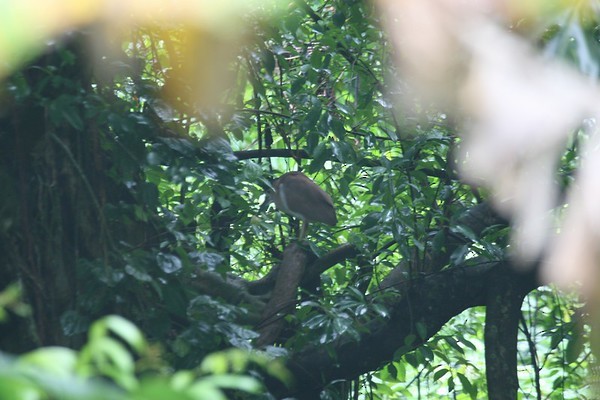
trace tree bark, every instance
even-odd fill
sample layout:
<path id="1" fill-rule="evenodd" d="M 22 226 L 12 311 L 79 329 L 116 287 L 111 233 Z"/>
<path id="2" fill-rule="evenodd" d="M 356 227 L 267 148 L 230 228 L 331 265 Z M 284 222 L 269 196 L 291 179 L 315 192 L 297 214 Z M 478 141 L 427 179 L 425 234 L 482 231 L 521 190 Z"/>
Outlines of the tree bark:
<path id="1" fill-rule="evenodd" d="M 518 390 L 517 363 L 517 342 L 518 326 L 521 314 L 521 306 L 524 298 L 531 289 L 521 278 L 519 274 L 512 270 L 506 271 L 492 271 L 486 301 L 486 317 L 484 339 L 485 345 L 486 372 L 488 392 L 488 398 L 492 400 L 503 400 L 516 399 Z"/>
<path id="2" fill-rule="evenodd" d="M 130 210 L 131 221 L 123 224 L 122 215 L 113 216 L 107 211 L 108 205 L 132 205 L 134 201 L 129 188 L 109 175 L 113 160 L 102 145 L 111 141 L 107 121 L 90 112 L 91 103 L 100 116 L 122 111 L 117 104 L 112 104 L 91 86 L 91 70 L 87 65 L 89 47 L 81 34 L 73 34 L 73 40 L 34 61 L 30 66 L 25 67 L 6 83 L 21 87 L 20 91 L 28 94 L 6 91 L 5 112 L 0 115 L 0 181 L 9 176 L 11 181 L 3 187 L 3 198 L 10 198 L 10 203 L 0 204 L 0 249 L 3 272 L 2 277 L 8 283 L 19 281 L 23 285 L 25 301 L 31 305 L 30 329 L 10 329 L 17 335 L 27 331 L 33 332 L 30 343 L 21 343 L 7 335 L 0 336 L 0 349 L 18 354 L 23 349 L 46 345 L 79 346 L 85 338 L 85 322 L 106 313 L 116 311 L 113 306 L 97 305 L 92 314 L 78 320 L 77 332 L 70 331 L 68 317 L 74 316 L 81 307 L 81 298 L 89 282 L 81 278 L 81 272 L 89 273 L 94 262 L 102 263 L 107 271 L 119 263 L 115 243 L 125 242 L 132 246 L 148 246 L 159 238 L 151 223 L 138 220 Z M 130 169 L 131 181 L 141 180 L 140 169 Z M 145 149 L 140 139 L 140 149 Z"/>
<path id="3" fill-rule="evenodd" d="M 294 309 L 296 304 L 297 291 L 305 271 L 308 258 L 308 252 L 297 244 L 293 243 L 288 246 L 284 252 L 282 260 L 271 297 L 264 310 L 261 323 L 259 327 L 260 336 L 256 342 L 256 346 L 262 346 L 274 343 L 278 339 L 285 324 L 284 317 Z"/>
<path id="4" fill-rule="evenodd" d="M 300 398 L 309 398 L 316 395 L 324 386 L 333 381 L 342 379 L 347 380 L 377 369 L 394 359 L 420 346 L 440 330 L 446 322 L 466 309 L 487 304 L 488 300 L 488 291 L 494 285 L 500 294 L 504 290 L 511 290 L 512 284 L 519 288 L 520 293 L 531 291 L 537 287 L 535 273 L 517 274 L 506 264 L 497 263 L 473 267 L 455 268 L 406 282 L 399 282 L 394 286 L 401 288 L 402 295 L 391 307 L 391 319 L 372 321 L 358 341 L 348 334 L 342 336 L 334 343 L 326 348 L 322 346 L 309 348 L 291 355 L 286 365 L 296 379 L 293 389 L 285 388 L 275 382 L 269 382 L 270 387 L 279 397 L 294 396 Z M 498 275 L 507 277 L 498 283 Z"/>

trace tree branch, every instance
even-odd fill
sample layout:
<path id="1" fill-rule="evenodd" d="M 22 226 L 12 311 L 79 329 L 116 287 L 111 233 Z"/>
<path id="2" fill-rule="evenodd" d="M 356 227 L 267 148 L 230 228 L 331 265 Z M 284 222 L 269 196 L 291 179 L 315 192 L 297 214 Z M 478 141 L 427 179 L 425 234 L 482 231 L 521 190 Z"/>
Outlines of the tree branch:
<path id="1" fill-rule="evenodd" d="M 486 201 L 475 206 L 470 209 L 456 221 L 453 225 L 468 227 L 476 236 L 480 236 L 484 229 L 496 224 L 504 224 L 507 222 L 499 216 L 490 206 Z M 460 246 L 470 242 L 469 238 L 453 234 L 447 240 L 444 250 L 440 252 L 428 254 L 425 258 L 429 259 L 431 265 L 427 268 L 431 271 L 438 271 L 448 264 L 450 257 L 455 250 Z M 379 286 L 382 289 L 392 287 L 405 278 L 407 273 L 410 269 L 408 264 L 412 260 L 406 260 L 402 262 L 383 279 Z"/>
<path id="2" fill-rule="evenodd" d="M 523 287 L 523 282 L 515 279 L 509 274 L 502 273 L 503 271 L 496 270 L 491 273 L 491 283 L 486 300 L 486 315 L 484 339 L 485 343 L 486 370 L 488 393 L 488 398 L 492 400 L 503 400 L 516 399 L 518 390 L 517 363 L 517 342 L 518 326 L 521 315 L 521 307 L 524 297 L 528 292 L 527 287 Z"/>
<path id="3" fill-rule="evenodd" d="M 355 256 L 358 254 L 358 249 L 352 244 L 344 244 L 326 254 L 312 263 L 307 274 L 306 279 L 309 280 L 321 274 L 337 264 Z"/>
<path id="4" fill-rule="evenodd" d="M 317 259 L 313 253 L 309 254 L 307 261 L 309 265 L 305 275 L 302 280 L 303 286 L 308 282 L 313 282 L 324 272 L 335 265 L 357 255 L 359 250 L 352 244 L 345 244 L 331 251 L 322 257 Z M 259 280 L 244 283 L 250 294 L 264 294 L 270 291 L 274 286 L 281 266 L 279 265 L 273 267 L 269 273 Z"/>
<path id="5" fill-rule="evenodd" d="M 234 151 L 233 154 L 240 160 L 259 158 L 266 157 L 264 158 L 279 157 L 301 159 L 308 159 L 313 158 L 304 150 L 278 149 L 263 149 L 259 150 L 254 150 Z"/>
<path id="6" fill-rule="evenodd" d="M 312 398 L 328 383 L 340 379 L 352 379 L 366 372 L 376 370 L 396 356 L 404 354 L 420 346 L 440 330 L 443 325 L 454 316 L 471 307 L 485 305 L 488 301 L 488 293 L 494 286 L 499 294 L 504 290 L 514 290 L 520 297 L 537 287 L 534 273 L 520 274 L 513 270 L 507 264 L 494 263 L 474 267 L 454 268 L 402 283 L 404 294 L 392 306 L 391 318 L 387 320 L 374 320 L 368 325 L 358 342 L 349 334 L 345 334 L 330 346 L 316 346 L 292 355 L 286 364 L 296 378 L 296 385 L 291 389 L 284 388 L 273 382 L 268 382 L 272 390 L 282 397 L 293 396 L 300 398 Z M 506 277 L 498 282 L 498 276 Z M 423 338 L 419 336 L 419 332 L 424 332 Z M 405 343 L 413 337 L 413 342 Z"/>
<path id="7" fill-rule="evenodd" d="M 272 295 L 263 312 L 261 323 L 259 327 L 260 335 L 256 342 L 256 346 L 262 346 L 274 343 L 278 339 L 286 321 L 281 317 L 281 314 L 285 315 L 292 312 L 296 304 L 297 290 L 304 274 L 307 262 L 309 256 L 306 250 L 297 244 L 293 243 L 285 249 L 282 262 L 279 269 Z"/>
<path id="8" fill-rule="evenodd" d="M 227 303 L 235 305 L 241 304 L 245 304 L 249 312 L 242 323 L 255 324 L 260 318 L 260 312 L 264 309 L 265 303 L 259 300 L 258 297 L 250 295 L 243 286 L 243 283 L 228 279 L 227 280 L 217 273 L 203 270 L 200 268 L 196 268 L 195 273 L 195 279 L 188 283 L 201 293 L 215 297 L 224 299 Z"/>

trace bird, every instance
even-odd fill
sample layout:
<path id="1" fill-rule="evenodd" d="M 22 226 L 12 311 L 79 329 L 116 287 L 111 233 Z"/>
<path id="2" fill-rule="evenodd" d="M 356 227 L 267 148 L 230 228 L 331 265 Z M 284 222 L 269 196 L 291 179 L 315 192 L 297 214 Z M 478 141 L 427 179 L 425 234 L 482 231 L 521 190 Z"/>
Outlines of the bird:
<path id="1" fill-rule="evenodd" d="M 304 239 L 306 235 L 309 222 L 318 222 L 333 226 L 337 225 L 336 211 L 331 196 L 327 193 L 312 180 L 301 172 L 289 172 L 284 174 L 272 183 L 273 190 L 271 196 L 277 208 L 287 214 L 300 219 L 303 223 L 298 239 L 300 242 Z"/>

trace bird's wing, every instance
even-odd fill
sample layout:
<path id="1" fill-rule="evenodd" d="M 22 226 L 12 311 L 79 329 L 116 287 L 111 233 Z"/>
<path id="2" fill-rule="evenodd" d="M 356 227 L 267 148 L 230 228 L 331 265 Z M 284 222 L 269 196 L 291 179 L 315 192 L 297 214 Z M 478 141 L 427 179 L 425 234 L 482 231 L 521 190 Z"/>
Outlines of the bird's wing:
<path id="1" fill-rule="evenodd" d="M 285 182 L 286 189 L 288 193 L 295 193 L 296 195 L 288 195 L 286 199 L 288 207 L 295 212 L 304 216 L 307 221 L 312 222 L 321 222 L 334 226 L 337 222 L 334 205 L 331 197 L 322 189 L 318 185 L 308 178 L 304 176 L 297 176 L 296 178 Z"/>

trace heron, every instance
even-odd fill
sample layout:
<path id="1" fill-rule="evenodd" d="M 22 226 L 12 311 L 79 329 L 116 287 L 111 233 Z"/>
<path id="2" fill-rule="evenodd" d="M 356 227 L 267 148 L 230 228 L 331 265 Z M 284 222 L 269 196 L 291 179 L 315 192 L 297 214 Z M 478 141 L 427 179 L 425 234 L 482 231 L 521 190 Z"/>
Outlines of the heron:
<path id="1" fill-rule="evenodd" d="M 334 205 L 331 196 L 327 193 L 312 180 L 301 172 L 287 172 L 272 183 L 273 189 L 272 198 L 277 208 L 291 216 L 298 218 L 302 221 L 302 227 L 299 235 L 298 240 L 302 241 L 306 235 L 309 222 L 318 222 L 333 226 L 337 225 L 337 219 Z"/>

